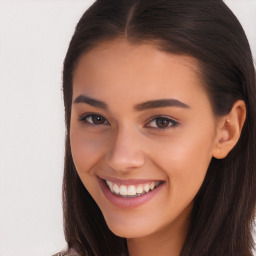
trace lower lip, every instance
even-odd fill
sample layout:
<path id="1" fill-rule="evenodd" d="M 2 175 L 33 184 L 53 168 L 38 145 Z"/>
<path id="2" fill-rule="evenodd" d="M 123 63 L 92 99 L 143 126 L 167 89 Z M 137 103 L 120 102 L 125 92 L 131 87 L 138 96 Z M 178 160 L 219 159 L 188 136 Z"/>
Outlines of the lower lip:
<path id="1" fill-rule="evenodd" d="M 118 196 L 112 193 L 106 183 L 105 180 L 98 178 L 99 182 L 99 184 L 104 194 L 109 201 L 114 205 L 120 208 L 133 208 L 138 207 L 147 202 L 157 195 L 162 188 L 164 184 L 164 183 L 161 184 L 153 190 L 140 196 L 134 197 L 124 197 Z"/>

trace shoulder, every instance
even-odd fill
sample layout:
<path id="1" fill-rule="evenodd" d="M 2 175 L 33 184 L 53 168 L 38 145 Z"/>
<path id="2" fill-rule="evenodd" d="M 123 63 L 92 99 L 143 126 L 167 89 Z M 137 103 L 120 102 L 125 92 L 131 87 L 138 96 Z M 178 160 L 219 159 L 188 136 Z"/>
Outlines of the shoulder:
<path id="1" fill-rule="evenodd" d="M 71 248 L 72 249 L 65 250 L 51 256 L 82 256 L 78 254 L 75 250 Z"/>

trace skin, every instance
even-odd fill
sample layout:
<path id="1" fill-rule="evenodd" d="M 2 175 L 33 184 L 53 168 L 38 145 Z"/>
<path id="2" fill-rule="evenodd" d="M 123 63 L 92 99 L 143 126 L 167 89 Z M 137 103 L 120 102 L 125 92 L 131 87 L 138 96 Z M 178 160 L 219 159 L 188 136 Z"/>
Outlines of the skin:
<path id="1" fill-rule="evenodd" d="M 179 255 L 189 226 L 189 218 L 193 204 L 193 200 L 201 185 L 212 157 L 223 158 L 232 148 L 238 140 L 245 117 L 245 107 L 242 101 L 237 102 L 228 116 L 218 118 L 214 116 L 209 99 L 199 75 L 197 62 L 191 57 L 174 55 L 158 50 L 155 46 L 148 44 L 133 45 L 121 39 L 102 43 L 81 57 L 74 73 L 73 80 L 73 100 L 82 95 L 107 103 L 108 109 L 92 106 L 87 103 L 72 103 L 70 136 L 72 155 L 78 173 L 84 185 L 99 206 L 111 231 L 119 236 L 127 238 L 130 256 L 155 255 Z M 98 184 L 97 176 L 118 178 L 122 180 L 135 179 L 161 180 L 165 182 L 157 195 L 141 206 L 129 209 L 117 207 L 107 200 Z M 176 106 L 168 106 L 148 109 L 137 111 L 133 106 L 148 101 L 172 98 L 187 104 L 187 108 Z M 88 114 L 97 114 L 105 118 L 103 124 L 95 124 Z M 162 128 L 154 116 L 161 116 L 166 118 L 167 128 Z"/>

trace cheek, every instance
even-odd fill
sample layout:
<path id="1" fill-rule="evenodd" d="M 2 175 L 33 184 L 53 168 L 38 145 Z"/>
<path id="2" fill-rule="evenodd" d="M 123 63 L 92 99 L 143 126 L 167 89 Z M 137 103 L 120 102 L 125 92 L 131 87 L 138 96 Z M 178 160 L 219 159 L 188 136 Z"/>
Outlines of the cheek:
<path id="1" fill-rule="evenodd" d="M 84 174 L 90 172 L 90 170 L 95 164 L 98 160 L 100 156 L 102 151 L 104 150 L 103 146 L 105 142 L 104 143 L 104 138 L 99 139 L 98 136 L 92 134 L 88 135 L 81 127 L 76 127 L 79 125 L 73 125 L 72 127 L 71 125 L 70 135 L 71 151 L 74 163 L 79 174 L 79 175 Z"/>
<path id="2" fill-rule="evenodd" d="M 204 132 L 189 132 L 180 134 L 169 140 L 163 141 L 161 144 L 161 149 L 156 150 L 157 145 L 154 147 L 155 151 L 155 163 L 157 163 L 161 170 L 163 170 L 167 176 L 170 185 L 170 189 L 173 196 L 173 200 L 177 201 L 179 205 L 183 202 L 190 203 L 200 188 L 202 184 L 212 157 L 212 152 L 214 133 L 212 129 L 212 132 L 202 133 Z"/>

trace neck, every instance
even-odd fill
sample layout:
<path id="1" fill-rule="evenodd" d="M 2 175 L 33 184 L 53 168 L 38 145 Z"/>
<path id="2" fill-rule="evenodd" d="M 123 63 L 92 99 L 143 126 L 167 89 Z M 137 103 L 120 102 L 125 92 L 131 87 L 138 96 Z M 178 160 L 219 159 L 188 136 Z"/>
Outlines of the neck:
<path id="1" fill-rule="evenodd" d="M 188 207 L 191 209 L 186 209 L 177 219 L 168 225 L 161 229 L 151 234 L 141 238 L 128 238 L 127 243 L 129 254 L 129 256 L 153 256 L 157 255 L 166 256 L 179 256 L 181 252 L 183 245 L 185 241 L 189 226 L 189 216 L 192 208 Z"/>

